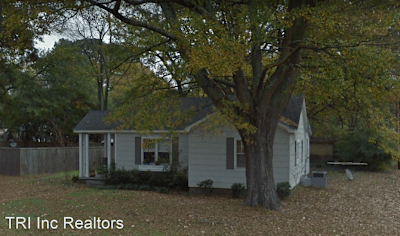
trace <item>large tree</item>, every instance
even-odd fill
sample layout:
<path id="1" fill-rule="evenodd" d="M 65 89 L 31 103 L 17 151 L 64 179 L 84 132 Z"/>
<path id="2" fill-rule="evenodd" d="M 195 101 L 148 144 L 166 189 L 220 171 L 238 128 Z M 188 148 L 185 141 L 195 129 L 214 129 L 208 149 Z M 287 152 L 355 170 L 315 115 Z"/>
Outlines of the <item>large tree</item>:
<path id="1" fill-rule="evenodd" d="M 15 83 L 13 87 L 8 90 L 7 95 L 3 100 L 0 111 L 0 117 L 8 118 L 3 120 L 2 125 L 20 134 L 20 138 L 27 143 L 34 140 L 49 141 L 55 142 L 61 146 L 65 146 L 74 141 L 72 130 L 76 123 L 95 105 L 95 85 L 91 79 L 84 76 L 87 68 L 85 58 L 74 44 L 68 41 L 61 40 L 56 45 L 53 51 L 48 52 L 40 57 L 32 67 L 26 67 L 24 71 L 16 69 L 13 74 Z"/>
<path id="2" fill-rule="evenodd" d="M 64 33 L 78 40 L 76 41 L 76 45 L 80 47 L 82 52 L 86 57 L 90 65 L 90 71 L 91 75 L 95 80 L 97 84 L 97 110 L 107 110 L 108 104 L 109 93 L 112 87 L 111 83 L 111 79 L 115 74 L 115 70 L 118 66 L 116 65 L 123 62 L 126 58 L 122 59 L 118 58 L 123 56 L 122 50 L 118 51 L 119 48 L 114 45 L 113 44 L 115 40 L 112 36 L 111 20 L 108 13 L 96 8 L 88 8 L 77 11 L 77 13 L 74 17 L 70 19 L 68 24 Z"/>
<path id="3" fill-rule="evenodd" d="M 126 42 L 132 42 L 137 48 L 146 52 L 143 56 L 147 62 L 154 65 L 158 62 L 164 62 L 166 66 L 159 68 L 170 71 L 180 91 L 191 88 L 184 83 L 196 83 L 213 102 L 218 109 L 234 124 L 242 138 L 246 155 L 247 195 L 244 204 L 250 206 L 262 206 L 278 210 L 281 204 L 277 196 L 273 176 L 273 143 L 277 126 L 281 115 L 290 100 L 292 91 L 303 65 L 301 58 L 315 60 L 320 53 L 340 54 L 339 48 L 373 43 L 378 40 L 381 44 L 395 29 L 397 18 L 395 1 L 385 4 L 380 1 L 318 1 L 314 0 L 260 1 L 201 1 L 179 0 L 152 1 L 142 0 L 89 0 L 79 2 L 96 6 L 110 13 L 122 23 L 121 32 L 125 36 Z"/>

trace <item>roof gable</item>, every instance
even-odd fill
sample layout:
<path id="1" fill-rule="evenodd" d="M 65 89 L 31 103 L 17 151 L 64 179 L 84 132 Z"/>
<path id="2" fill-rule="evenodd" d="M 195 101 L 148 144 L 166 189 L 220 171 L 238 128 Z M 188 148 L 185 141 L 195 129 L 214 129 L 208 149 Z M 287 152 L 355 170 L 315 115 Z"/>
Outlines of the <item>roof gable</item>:
<path id="1" fill-rule="evenodd" d="M 293 96 L 292 96 L 285 110 L 282 115 L 284 118 L 288 119 L 296 124 L 296 127 L 299 123 L 301 112 L 303 107 L 304 97 L 299 95 L 295 95 Z"/>

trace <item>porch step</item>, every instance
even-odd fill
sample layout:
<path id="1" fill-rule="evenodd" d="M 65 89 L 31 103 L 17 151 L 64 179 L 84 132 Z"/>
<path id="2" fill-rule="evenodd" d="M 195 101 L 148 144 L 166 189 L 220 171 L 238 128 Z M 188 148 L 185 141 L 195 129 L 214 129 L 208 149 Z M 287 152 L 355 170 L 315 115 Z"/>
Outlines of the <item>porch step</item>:
<path id="1" fill-rule="evenodd" d="M 79 182 L 84 184 L 88 186 L 93 186 L 104 185 L 104 178 L 102 177 L 80 177 L 79 180 Z"/>

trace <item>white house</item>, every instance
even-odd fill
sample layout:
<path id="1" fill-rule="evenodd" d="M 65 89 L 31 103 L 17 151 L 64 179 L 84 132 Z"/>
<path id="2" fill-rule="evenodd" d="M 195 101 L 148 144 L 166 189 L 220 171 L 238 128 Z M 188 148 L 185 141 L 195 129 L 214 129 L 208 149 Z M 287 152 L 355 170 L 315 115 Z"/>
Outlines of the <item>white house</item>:
<path id="1" fill-rule="evenodd" d="M 209 99 L 183 98 L 181 109 L 186 109 L 190 107 L 197 107 L 198 109 L 192 120 L 186 123 L 175 132 L 176 136 L 170 139 L 165 139 L 165 130 L 154 130 L 151 135 L 142 135 L 134 130 L 118 130 L 119 123 L 109 124 L 104 122 L 104 118 L 109 115 L 109 111 L 90 111 L 77 125 L 74 129 L 74 133 L 79 133 L 80 146 L 79 157 L 80 165 L 79 174 L 81 178 L 89 177 L 89 157 L 88 153 L 89 141 L 89 134 L 105 134 L 105 154 L 110 165 L 111 161 L 111 139 L 113 135 L 116 168 L 156 171 L 163 171 L 163 165 L 155 165 L 161 162 L 178 162 L 183 166 L 188 166 L 189 188 L 195 191 L 198 183 L 206 179 L 210 179 L 214 181 L 213 187 L 219 189 L 230 189 L 233 183 L 246 183 L 243 149 L 239 133 L 233 128 L 225 128 L 220 132 L 211 136 L 205 134 L 200 125 L 205 122 L 210 122 L 208 118 L 213 114 L 212 104 Z M 310 170 L 309 152 L 310 148 L 309 143 L 311 131 L 307 116 L 304 96 L 293 96 L 281 118 L 275 135 L 273 165 L 274 163 L 274 176 L 275 182 L 289 182 L 292 188 L 300 182 L 301 177 L 308 174 Z"/>

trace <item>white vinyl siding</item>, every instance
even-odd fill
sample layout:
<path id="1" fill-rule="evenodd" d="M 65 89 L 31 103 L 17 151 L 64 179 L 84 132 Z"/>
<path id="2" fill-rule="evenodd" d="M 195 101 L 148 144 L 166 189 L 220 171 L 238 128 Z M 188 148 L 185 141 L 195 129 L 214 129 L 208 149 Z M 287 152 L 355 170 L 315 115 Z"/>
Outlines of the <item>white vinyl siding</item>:
<path id="1" fill-rule="evenodd" d="M 309 167 L 308 149 L 309 145 L 308 132 L 308 127 L 305 127 L 305 119 L 308 119 L 305 115 L 306 110 L 304 104 L 302 112 L 300 116 L 298 127 L 296 131 L 292 136 L 291 140 L 292 150 L 290 156 L 291 156 L 290 173 L 290 180 L 289 182 L 292 187 L 296 186 L 300 181 L 301 177 L 308 174 L 310 170 Z M 295 152 L 294 148 L 296 146 L 297 150 Z"/>
<path id="2" fill-rule="evenodd" d="M 179 137 L 179 162 L 182 168 L 186 168 L 188 165 L 188 158 L 189 152 L 188 147 L 189 143 L 188 138 L 189 140 L 189 135 L 187 134 L 180 134 Z"/>
<path id="3" fill-rule="evenodd" d="M 127 170 L 136 169 L 138 168 L 135 164 L 135 139 L 136 135 L 130 134 L 125 134 L 117 133 L 116 135 L 115 133 L 116 140 L 119 142 L 115 142 L 116 158 L 117 162 L 116 163 L 116 167 L 117 169 L 121 169 L 123 168 Z"/>
<path id="4" fill-rule="evenodd" d="M 213 188 L 231 188 L 233 183 L 246 183 L 245 172 L 245 168 L 226 169 L 226 138 L 229 137 L 235 138 L 235 140 L 240 139 L 239 133 L 232 128 L 212 137 L 204 136 L 202 131 L 193 130 L 189 134 L 189 187 L 198 187 L 196 184 L 206 179 L 211 179 L 214 181 Z M 274 149 L 274 158 L 273 162 L 274 166 L 274 177 L 276 182 L 280 182 L 289 181 L 289 158 L 288 160 L 289 150 L 288 144 L 289 137 L 288 133 L 282 129 L 278 128 L 275 136 Z"/>

